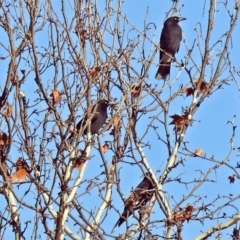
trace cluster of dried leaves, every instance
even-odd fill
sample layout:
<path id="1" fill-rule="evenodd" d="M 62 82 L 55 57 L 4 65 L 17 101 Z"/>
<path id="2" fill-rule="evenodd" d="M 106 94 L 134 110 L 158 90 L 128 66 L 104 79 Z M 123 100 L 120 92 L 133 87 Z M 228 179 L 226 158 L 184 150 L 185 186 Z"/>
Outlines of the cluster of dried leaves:
<path id="1" fill-rule="evenodd" d="M 80 39 L 81 45 L 84 48 L 86 44 L 86 40 L 89 38 L 86 28 L 85 30 L 85 25 L 83 20 L 84 19 L 80 18 L 77 23 L 76 27 L 75 28 L 76 33 Z"/>
<path id="2" fill-rule="evenodd" d="M 5 114 L 8 119 L 10 119 L 12 116 L 12 105 L 11 105 L 7 103 L 5 107 Z"/>
<path id="3" fill-rule="evenodd" d="M 15 165 L 16 167 L 16 171 L 12 176 L 12 182 L 16 181 L 21 182 L 27 177 L 27 173 L 30 173 L 31 171 L 31 169 L 23 158 L 18 158 L 18 159 Z"/>
<path id="4" fill-rule="evenodd" d="M 89 76 L 90 76 L 93 82 L 97 82 L 99 80 L 101 68 L 100 66 L 96 66 L 98 67 L 93 67 L 89 72 Z"/>
<path id="5" fill-rule="evenodd" d="M 173 213 L 173 215 L 171 219 L 166 221 L 168 222 L 165 224 L 168 226 L 175 225 L 179 225 L 177 224 L 182 223 L 186 220 L 189 221 L 191 219 L 193 210 L 194 210 L 194 207 L 192 205 L 188 205 L 185 209 L 181 209 L 178 211 Z"/>
<path id="6" fill-rule="evenodd" d="M 239 229 L 235 228 L 233 229 L 233 233 L 232 237 L 233 235 L 233 240 L 239 240 L 240 238 L 240 236 Z"/>
<path id="7" fill-rule="evenodd" d="M 4 133 L 0 133 L 0 155 L 1 161 L 5 161 L 6 158 L 5 153 L 8 148 L 10 143 L 10 139 L 8 135 L 7 134 L 3 132 Z"/>
<path id="8" fill-rule="evenodd" d="M 197 87 L 198 87 L 200 93 L 205 93 L 207 90 L 208 89 L 207 84 L 204 80 L 198 79 L 200 80 L 198 80 L 193 83 L 194 85 L 194 87 L 186 88 L 184 90 L 185 95 L 186 93 L 186 97 L 191 96 L 189 95 L 193 95 L 194 92 Z"/>
<path id="9" fill-rule="evenodd" d="M 54 89 L 51 94 L 50 96 L 52 97 L 52 105 L 54 105 L 61 100 L 61 95 L 59 91 L 55 89 Z"/>
<path id="10" fill-rule="evenodd" d="M 186 110 L 183 115 L 179 115 L 175 114 L 171 116 L 169 116 L 173 119 L 172 122 L 169 123 L 169 125 L 175 125 L 174 129 L 176 132 L 180 132 L 182 131 L 184 127 L 188 126 L 191 122 L 193 120 L 189 119 L 189 114 Z"/>
<path id="11" fill-rule="evenodd" d="M 139 97 L 140 94 L 142 90 L 142 84 L 140 83 L 131 87 L 131 94 L 133 98 L 135 98 Z"/>
<path id="12" fill-rule="evenodd" d="M 87 155 L 85 151 L 80 149 L 80 155 L 77 157 L 76 158 L 74 163 L 74 167 L 78 169 L 79 171 L 81 170 L 84 163 L 88 160 Z"/>

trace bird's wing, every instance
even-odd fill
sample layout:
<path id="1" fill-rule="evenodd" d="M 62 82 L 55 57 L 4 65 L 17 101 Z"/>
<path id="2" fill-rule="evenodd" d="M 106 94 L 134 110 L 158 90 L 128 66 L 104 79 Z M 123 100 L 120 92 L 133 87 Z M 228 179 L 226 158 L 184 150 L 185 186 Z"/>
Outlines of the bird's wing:
<path id="1" fill-rule="evenodd" d="M 132 215 L 133 211 L 140 208 L 146 204 L 150 197 L 151 195 L 152 197 L 153 192 L 151 191 L 153 188 L 152 184 L 148 178 L 144 178 L 144 180 L 139 184 L 125 201 L 125 203 L 124 201 L 125 206 L 124 210 L 122 214 L 113 228 L 112 232 L 115 230 L 116 226 L 120 226 L 128 217 Z"/>
<path id="2" fill-rule="evenodd" d="M 98 118 L 99 112 L 95 112 L 93 116 L 91 115 L 93 114 L 87 114 L 80 120 L 76 126 L 77 129 L 79 130 L 82 125 L 83 128 L 85 124 L 88 119 L 88 118 L 92 117 L 90 121 L 88 122 L 90 123 L 94 123 Z"/>
<path id="3" fill-rule="evenodd" d="M 92 117 L 90 122 L 91 122 L 92 125 L 99 117 L 100 112 L 99 111 L 95 111 L 93 114 L 93 117 L 91 114 L 90 117 Z"/>
<path id="4" fill-rule="evenodd" d="M 151 184 L 151 183 L 146 177 L 134 190 L 131 194 L 125 201 L 125 205 L 126 207 L 128 206 L 132 208 L 132 209 L 136 209 L 141 207 L 143 202 L 146 202 L 144 201 L 149 192 L 149 188 Z"/>
<path id="5" fill-rule="evenodd" d="M 167 52 L 173 56 L 179 50 L 180 44 L 182 37 L 182 31 L 181 27 L 177 24 L 178 25 L 171 25 L 163 29 L 160 40 L 160 47 Z"/>

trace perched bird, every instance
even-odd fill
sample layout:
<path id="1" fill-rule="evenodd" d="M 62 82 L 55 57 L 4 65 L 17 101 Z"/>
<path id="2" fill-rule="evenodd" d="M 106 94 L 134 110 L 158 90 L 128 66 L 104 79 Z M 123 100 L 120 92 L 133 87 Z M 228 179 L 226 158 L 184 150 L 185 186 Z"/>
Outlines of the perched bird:
<path id="1" fill-rule="evenodd" d="M 164 22 L 164 27 L 163 27 L 160 39 L 160 48 L 163 50 L 160 50 L 160 55 L 159 66 L 157 72 L 155 76 L 156 79 L 161 79 L 168 80 L 170 76 L 170 67 L 172 59 L 174 56 L 176 52 L 178 52 L 182 38 L 182 30 L 178 23 L 183 20 L 186 20 L 186 18 L 174 16 L 169 18 Z"/>
<path id="2" fill-rule="evenodd" d="M 131 194 L 125 201 L 124 206 L 125 204 L 124 210 L 122 214 L 117 222 L 114 227 L 112 231 L 113 232 L 117 226 L 120 226 L 128 217 L 132 215 L 134 210 L 140 209 L 146 205 L 149 200 L 150 200 L 154 193 L 153 188 L 154 190 L 154 187 L 150 179 L 150 174 L 148 173 L 146 173 L 142 182 L 135 188 Z"/>
<path id="3" fill-rule="evenodd" d="M 77 124 L 76 127 L 76 131 L 71 133 L 70 137 L 67 139 L 71 139 L 75 134 L 80 132 L 80 130 L 82 131 L 85 136 L 88 132 L 88 122 L 90 125 L 90 133 L 93 134 L 97 133 L 102 127 L 104 124 L 107 118 L 107 108 L 108 106 L 116 104 L 117 103 L 109 102 L 109 101 L 105 99 L 101 99 L 94 105 L 93 106 Z"/>

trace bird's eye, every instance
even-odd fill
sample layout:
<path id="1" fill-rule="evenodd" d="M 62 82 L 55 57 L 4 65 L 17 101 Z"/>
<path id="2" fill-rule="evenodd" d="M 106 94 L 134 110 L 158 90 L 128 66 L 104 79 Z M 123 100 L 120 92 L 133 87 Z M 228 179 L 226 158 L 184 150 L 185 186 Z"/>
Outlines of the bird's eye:
<path id="1" fill-rule="evenodd" d="M 105 100 L 105 104 L 108 104 L 107 100 L 106 102 Z"/>
<path id="2" fill-rule="evenodd" d="M 175 21 L 178 21 L 178 19 L 179 18 L 175 17 Z"/>

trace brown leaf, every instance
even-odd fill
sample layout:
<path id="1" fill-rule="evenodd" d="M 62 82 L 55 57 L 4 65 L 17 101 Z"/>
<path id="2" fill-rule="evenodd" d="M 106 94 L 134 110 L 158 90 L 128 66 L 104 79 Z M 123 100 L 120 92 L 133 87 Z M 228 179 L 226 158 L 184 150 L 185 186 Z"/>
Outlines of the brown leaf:
<path id="1" fill-rule="evenodd" d="M 203 150 L 199 148 L 200 149 L 196 149 L 195 152 L 195 153 L 197 156 L 201 156 L 203 152 Z"/>
<path id="2" fill-rule="evenodd" d="M 27 163 L 23 158 L 19 157 L 15 165 L 16 165 L 16 168 L 17 170 L 24 169 L 28 172 L 32 171 L 31 170 L 31 169 L 28 165 Z"/>
<path id="3" fill-rule="evenodd" d="M 228 178 L 230 182 L 230 184 L 235 182 L 235 179 L 234 174 L 233 176 L 229 176 Z"/>
<path id="4" fill-rule="evenodd" d="M 198 85 L 199 87 L 200 93 L 205 93 L 205 92 L 207 89 L 207 84 L 204 80 L 200 80 L 200 79 L 198 80 L 193 83 L 195 88 L 197 88 Z M 186 98 L 187 97 L 191 95 L 193 95 L 195 89 L 191 87 L 187 88 L 186 89 L 185 87 L 184 92 L 186 94 Z"/>
<path id="5" fill-rule="evenodd" d="M 169 116 L 174 120 L 170 123 L 168 124 L 171 125 L 175 125 L 174 130 L 175 128 L 176 132 L 178 132 L 182 130 L 184 126 L 188 125 L 189 121 L 188 118 L 187 114 L 188 115 L 186 112 L 185 114 L 180 116 L 181 115 L 174 114 L 176 115 Z"/>
<path id="6" fill-rule="evenodd" d="M 188 206 L 183 210 L 175 213 L 174 212 L 173 218 L 174 222 L 184 222 L 185 220 L 189 221 L 191 219 L 193 210 L 194 210 L 194 207 L 190 205 Z"/>
<path id="7" fill-rule="evenodd" d="M 58 102 L 60 101 L 60 96 L 61 96 L 58 90 L 54 89 L 51 94 L 50 96 L 52 96 L 53 100 L 52 98 L 53 104 L 54 105 Z"/>
<path id="8" fill-rule="evenodd" d="M 75 28 L 76 33 L 80 39 L 80 40 L 82 47 L 85 47 L 86 38 L 87 40 L 89 37 L 88 32 L 87 34 L 87 30 L 84 29 L 84 21 L 83 19 L 79 19 Z"/>
<path id="9" fill-rule="evenodd" d="M 108 151 L 109 147 L 109 146 L 106 142 L 105 144 L 101 146 L 101 150 L 104 154 L 105 153 Z"/>
<path id="10" fill-rule="evenodd" d="M 4 133 L 0 133 L 0 146 L 4 146 L 5 147 L 10 144 L 10 139 L 8 135 L 7 134 L 3 132 Z"/>
<path id="11" fill-rule="evenodd" d="M 185 212 L 190 211 L 191 213 L 194 209 L 195 208 L 191 205 L 190 205 L 186 207 Z"/>
<path id="12" fill-rule="evenodd" d="M 140 84 L 132 86 L 131 89 L 131 93 L 133 98 L 135 98 L 139 97 L 140 94 L 142 89 L 141 82 Z"/>
<path id="13" fill-rule="evenodd" d="M 199 89 L 201 93 L 205 93 L 205 92 L 207 89 L 207 83 L 203 80 L 200 79 L 198 80 L 195 82 L 194 81 L 194 85 L 195 87 L 199 86 Z"/>
<path id="14" fill-rule="evenodd" d="M 80 171 L 83 165 L 87 160 L 88 159 L 86 155 L 86 152 L 82 150 L 80 150 L 81 153 L 82 154 L 75 159 L 74 167 L 78 169 Z"/>
<path id="15" fill-rule="evenodd" d="M 116 127 L 120 127 L 120 123 L 121 117 L 120 119 L 119 115 L 115 114 L 117 115 L 112 116 L 112 118 L 110 120 L 111 125 Z"/>
<path id="16" fill-rule="evenodd" d="M 83 28 L 83 19 L 79 19 L 76 26 L 75 25 L 75 30 L 77 35 L 80 35 L 80 32 Z"/>
<path id="17" fill-rule="evenodd" d="M 12 105 L 8 104 L 7 104 L 5 109 L 5 113 L 7 117 L 7 118 L 11 118 L 12 116 Z"/>
<path id="18" fill-rule="evenodd" d="M 184 91 L 185 95 L 186 93 L 186 97 L 187 97 L 193 94 L 194 93 L 194 89 L 190 87 L 191 88 L 185 88 Z"/>
<path id="19" fill-rule="evenodd" d="M 8 135 L 5 133 L 0 133 L 0 157 L 2 162 L 4 162 L 5 161 L 7 156 L 6 157 L 5 153 L 10 143 L 10 139 Z"/>
<path id="20" fill-rule="evenodd" d="M 185 219 L 184 212 L 177 212 L 179 213 L 175 213 L 174 216 L 174 221 L 177 222 L 181 222 L 179 221 L 183 222 Z"/>
<path id="21" fill-rule="evenodd" d="M 92 79 L 93 82 L 97 82 L 98 81 L 101 68 L 102 67 L 95 67 L 93 68 L 89 71 L 89 75 Z"/>
<path id="22" fill-rule="evenodd" d="M 15 85 L 18 83 L 18 79 L 17 76 L 16 76 L 13 74 L 12 73 L 10 80 L 14 86 Z"/>
<path id="23" fill-rule="evenodd" d="M 16 171 L 12 176 L 12 182 L 16 181 L 21 182 L 26 178 L 28 172 L 31 172 L 31 168 L 28 165 L 23 159 L 24 158 L 18 158 L 17 162 L 16 163 Z"/>
<path id="24" fill-rule="evenodd" d="M 12 175 L 12 182 L 19 181 L 17 182 L 22 182 L 26 177 L 27 175 L 27 171 L 25 169 L 21 169 L 17 171 Z"/>
<path id="25" fill-rule="evenodd" d="M 234 228 L 233 231 L 233 235 L 235 238 L 233 239 L 237 239 L 235 240 L 239 239 L 239 229 Z"/>
<path id="26" fill-rule="evenodd" d="M 80 32 L 80 40 L 84 48 L 85 44 L 86 39 L 88 39 L 88 34 L 86 30 L 82 29 Z"/>

